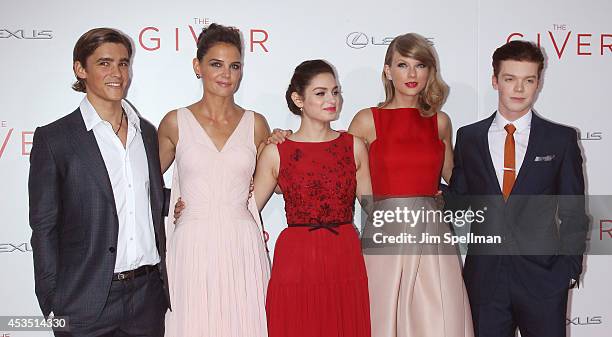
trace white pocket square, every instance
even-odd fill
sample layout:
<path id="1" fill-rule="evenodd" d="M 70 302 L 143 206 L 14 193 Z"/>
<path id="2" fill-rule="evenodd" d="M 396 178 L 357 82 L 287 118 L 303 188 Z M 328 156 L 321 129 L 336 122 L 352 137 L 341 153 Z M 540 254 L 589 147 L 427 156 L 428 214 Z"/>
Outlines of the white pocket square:
<path id="1" fill-rule="evenodd" d="M 536 156 L 534 160 L 536 162 L 545 162 L 552 161 L 555 157 L 554 153 L 553 155 L 541 156 Z"/>

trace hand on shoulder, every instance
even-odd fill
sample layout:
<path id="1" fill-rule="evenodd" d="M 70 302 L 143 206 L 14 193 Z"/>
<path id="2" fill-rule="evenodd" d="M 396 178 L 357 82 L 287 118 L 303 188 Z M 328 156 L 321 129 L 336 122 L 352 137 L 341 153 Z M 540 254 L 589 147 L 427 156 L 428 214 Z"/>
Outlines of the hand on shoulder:
<path id="1" fill-rule="evenodd" d="M 277 128 L 275 128 L 272 132 L 272 134 L 267 138 L 266 143 L 267 144 L 280 144 L 282 143 L 293 133 L 292 130 L 284 130 Z"/>

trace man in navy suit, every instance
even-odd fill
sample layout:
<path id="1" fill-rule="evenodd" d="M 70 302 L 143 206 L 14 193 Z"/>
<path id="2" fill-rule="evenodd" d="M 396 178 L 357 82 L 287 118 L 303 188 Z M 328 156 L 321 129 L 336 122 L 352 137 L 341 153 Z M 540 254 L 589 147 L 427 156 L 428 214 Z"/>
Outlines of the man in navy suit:
<path id="1" fill-rule="evenodd" d="M 451 195 L 468 200 L 473 209 L 487 209 L 484 223 L 472 224 L 472 233 L 479 234 L 500 235 L 503 243 L 495 247 L 470 244 L 465 262 L 464 278 L 470 301 L 476 337 L 512 337 L 519 328 L 523 337 L 565 336 L 568 291 L 580 277 L 588 221 L 584 205 L 584 183 L 582 161 L 576 130 L 543 119 L 533 112 L 532 108 L 542 81 L 541 76 L 544 65 L 544 55 L 535 44 L 523 41 L 512 41 L 497 49 L 493 55 L 493 68 L 492 85 L 498 93 L 498 110 L 488 118 L 459 129 L 454 153 L 455 164 L 450 184 Z M 450 207 L 454 209 L 453 203 L 451 196 Z"/>
<path id="2" fill-rule="evenodd" d="M 86 94 L 75 111 L 50 124 L 36 129 L 30 159 L 29 190 L 29 214 L 32 238 L 36 295 L 43 315 L 68 316 L 70 332 L 56 332 L 56 336 L 151 336 L 160 337 L 164 335 L 164 316 L 169 304 L 165 266 L 165 236 L 162 213 L 164 197 L 156 130 L 154 126 L 139 116 L 131 104 L 124 100 L 130 80 L 130 67 L 133 53 L 130 39 L 119 31 L 108 28 L 95 28 L 82 35 L 75 45 L 73 56 L 73 68 L 77 80 L 72 89 Z"/>

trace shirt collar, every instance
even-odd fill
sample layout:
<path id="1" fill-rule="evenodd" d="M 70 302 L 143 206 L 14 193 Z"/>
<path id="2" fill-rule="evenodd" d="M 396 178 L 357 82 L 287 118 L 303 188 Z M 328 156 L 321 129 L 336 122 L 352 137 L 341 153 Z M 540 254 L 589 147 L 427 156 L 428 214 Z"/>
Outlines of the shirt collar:
<path id="1" fill-rule="evenodd" d="M 89 131 L 93 129 L 97 125 L 103 121 L 89 100 L 85 96 L 81 102 L 79 107 L 85 124 L 86 130 Z M 141 132 L 140 125 L 140 120 L 137 114 L 134 110 L 131 105 L 122 99 L 121 104 L 126 113 L 128 122 L 134 126 L 138 132 Z"/>
<path id="2" fill-rule="evenodd" d="M 498 129 L 503 130 L 507 124 L 512 124 L 516 127 L 516 132 L 521 132 L 525 130 L 530 128 L 533 112 L 531 109 L 527 114 L 512 122 L 505 119 L 498 111 L 496 113 L 494 121 Z"/>

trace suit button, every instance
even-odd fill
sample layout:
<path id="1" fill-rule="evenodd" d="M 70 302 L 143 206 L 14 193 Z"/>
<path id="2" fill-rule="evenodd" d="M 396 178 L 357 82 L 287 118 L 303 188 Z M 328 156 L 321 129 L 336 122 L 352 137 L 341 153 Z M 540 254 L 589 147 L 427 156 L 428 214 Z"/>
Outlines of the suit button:
<path id="1" fill-rule="evenodd" d="M 115 253 L 116 249 L 113 247 L 109 247 L 109 249 L 108 249 L 110 253 Z"/>

